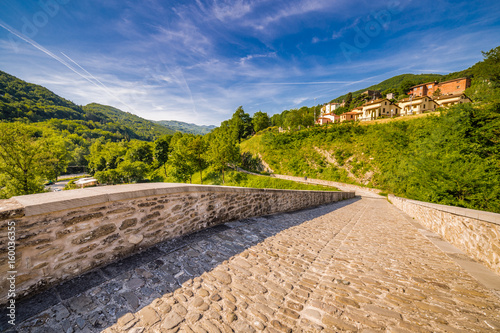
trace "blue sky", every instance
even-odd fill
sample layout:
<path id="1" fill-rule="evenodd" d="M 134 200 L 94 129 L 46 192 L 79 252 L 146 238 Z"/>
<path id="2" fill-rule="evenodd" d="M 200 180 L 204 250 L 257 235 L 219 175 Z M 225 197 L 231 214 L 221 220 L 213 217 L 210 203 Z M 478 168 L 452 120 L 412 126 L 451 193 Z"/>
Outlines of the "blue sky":
<path id="1" fill-rule="evenodd" d="M 366 87 L 398 74 L 409 73 L 445 73 L 465 69 L 483 58 L 481 53 L 500 45 L 500 1 L 384 1 L 214 0 L 165 1 L 95 0 L 3 0 L 0 4 L 0 69 L 27 81 L 45 86 L 61 96 L 83 105 L 93 102 L 110 105 L 151 120 L 176 120 L 208 125 L 228 119 L 240 104 L 250 115 L 260 110 L 271 115 L 288 109 L 328 102 L 339 95 Z"/>

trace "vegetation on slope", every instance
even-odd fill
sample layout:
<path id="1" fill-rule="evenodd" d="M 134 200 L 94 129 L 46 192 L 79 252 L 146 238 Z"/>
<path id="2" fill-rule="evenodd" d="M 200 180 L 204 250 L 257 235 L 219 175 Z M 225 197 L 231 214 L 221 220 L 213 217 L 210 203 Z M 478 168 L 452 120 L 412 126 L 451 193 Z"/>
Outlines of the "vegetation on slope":
<path id="1" fill-rule="evenodd" d="M 162 121 L 156 121 L 155 123 L 159 124 L 168 128 L 174 131 L 178 131 L 184 133 L 199 135 L 209 134 L 217 126 L 209 125 L 199 125 L 177 121 L 170 121 L 164 120 Z"/>
<path id="2" fill-rule="evenodd" d="M 500 212 L 500 103 L 488 103 L 479 105 L 463 104 L 442 110 L 439 116 L 431 116 L 410 121 L 396 121 L 368 126 L 360 126 L 356 123 L 348 123 L 280 134 L 272 131 L 255 137 L 242 143 L 242 150 L 258 155 L 274 169 L 275 173 L 353 183 L 379 188 L 397 195 L 422 201 Z"/>
<path id="3" fill-rule="evenodd" d="M 173 134 L 175 131 L 152 121 L 148 120 L 127 112 L 125 112 L 113 107 L 95 103 L 91 103 L 83 107 L 83 110 L 89 115 L 94 115 L 109 122 L 117 123 L 127 128 L 132 130 L 132 139 L 139 139 L 149 141 L 153 141 L 160 136 L 168 134 Z"/>

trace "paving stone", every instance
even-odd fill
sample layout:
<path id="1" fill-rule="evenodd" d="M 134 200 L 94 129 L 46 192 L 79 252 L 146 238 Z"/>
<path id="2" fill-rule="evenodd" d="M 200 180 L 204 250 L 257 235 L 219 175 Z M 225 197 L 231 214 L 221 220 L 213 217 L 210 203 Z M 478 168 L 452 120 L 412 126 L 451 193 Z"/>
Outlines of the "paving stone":
<path id="1" fill-rule="evenodd" d="M 175 327 L 181 323 L 184 319 L 175 312 L 173 311 L 166 315 L 166 316 L 162 323 L 161 327 L 164 329 L 171 329 Z"/>
<path id="2" fill-rule="evenodd" d="M 102 284 L 105 280 L 103 276 L 97 271 L 92 271 L 76 278 L 72 280 L 65 282 L 60 285 L 56 287 L 56 289 L 62 300 L 68 299 L 84 292 L 98 285 Z"/>
<path id="3" fill-rule="evenodd" d="M 140 302 L 137 296 L 132 292 L 126 292 L 120 295 L 126 300 L 126 301 L 132 310 L 134 310 L 138 308 L 140 304 Z"/>
<path id="4" fill-rule="evenodd" d="M 129 289 L 134 290 L 141 288 L 143 285 L 144 287 L 145 282 L 143 279 L 135 278 L 132 279 L 126 283 L 126 287 Z"/>

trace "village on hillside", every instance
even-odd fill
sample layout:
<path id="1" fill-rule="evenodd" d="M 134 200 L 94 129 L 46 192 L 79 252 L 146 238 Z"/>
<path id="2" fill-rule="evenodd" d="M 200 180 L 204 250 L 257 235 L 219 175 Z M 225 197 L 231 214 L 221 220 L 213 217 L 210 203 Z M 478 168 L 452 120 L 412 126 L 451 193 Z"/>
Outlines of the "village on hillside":
<path id="1" fill-rule="evenodd" d="M 347 121 L 369 121 L 381 118 L 388 118 L 418 114 L 435 111 L 440 107 L 447 107 L 455 104 L 468 103 L 472 101 L 463 93 L 471 84 L 471 79 L 467 78 L 459 78 L 439 83 L 437 82 L 430 82 L 421 84 L 411 87 L 406 98 L 396 101 L 394 94 L 387 94 L 384 98 L 379 91 L 373 90 L 368 90 L 363 93 L 367 101 L 361 106 L 356 107 L 339 115 L 334 112 L 340 108 L 346 106 L 345 100 L 341 103 L 329 103 L 324 105 L 321 109 L 321 113 L 315 123 L 321 125 L 331 123 L 337 123 Z"/>

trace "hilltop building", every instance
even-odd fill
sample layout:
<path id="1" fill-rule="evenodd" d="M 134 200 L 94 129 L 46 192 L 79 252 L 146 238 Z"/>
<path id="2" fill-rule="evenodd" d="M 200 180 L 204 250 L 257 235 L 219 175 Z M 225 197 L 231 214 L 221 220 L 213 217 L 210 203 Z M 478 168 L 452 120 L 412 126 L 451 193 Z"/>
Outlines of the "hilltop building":
<path id="1" fill-rule="evenodd" d="M 382 98 L 381 92 L 378 90 L 368 90 L 364 92 L 363 91 L 362 95 L 367 95 L 368 98 L 375 99 Z"/>
<path id="2" fill-rule="evenodd" d="M 340 122 L 349 121 L 355 121 L 359 119 L 362 115 L 362 113 L 358 111 L 349 111 L 351 112 L 346 112 L 340 115 Z"/>
<path id="3" fill-rule="evenodd" d="M 473 101 L 463 93 L 459 93 L 459 94 L 448 95 L 442 96 L 435 98 L 435 102 L 440 106 L 438 107 L 446 107 L 457 104 L 469 103 Z"/>
<path id="4" fill-rule="evenodd" d="M 471 79 L 467 78 L 460 78 L 456 79 L 450 80 L 444 82 L 438 83 L 437 81 L 420 84 L 412 87 L 410 89 L 409 95 L 418 96 L 427 96 L 431 97 L 434 96 L 434 93 L 437 92 L 441 95 L 445 95 L 458 94 L 463 93 L 466 89 L 470 87 L 471 83 Z"/>
<path id="5" fill-rule="evenodd" d="M 417 97 L 412 96 L 399 101 L 398 105 L 401 110 L 401 115 L 404 116 L 404 115 L 419 114 L 425 112 L 435 111 L 439 106 L 439 104 L 435 102 L 432 98 L 427 96 Z"/>
<path id="6" fill-rule="evenodd" d="M 392 102 L 386 98 L 381 98 L 376 100 L 366 103 L 362 106 L 362 115 L 360 119 L 364 121 L 374 120 L 381 116 L 398 116 L 400 113 L 400 107 Z"/>
<path id="7" fill-rule="evenodd" d="M 340 108 L 340 103 L 327 103 L 329 104 L 325 104 L 321 109 L 321 115 L 326 114 L 332 113 L 333 112 L 339 108 Z"/>
<path id="8" fill-rule="evenodd" d="M 471 99 L 464 94 L 465 89 L 469 88 L 472 81 L 468 78 L 460 78 L 438 83 L 437 81 L 417 85 L 411 88 L 408 98 L 405 98 L 396 103 L 390 100 L 395 98 L 394 94 L 387 94 L 385 99 L 381 97 L 380 91 L 372 90 L 368 90 L 362 93 L 372 99 L 361 106 L 344 113 L 339 116 L 334 114 L 334 111 L 341 107 L 345 106 L 345 101 L 342 103 L 330 103 L 326 104 L 322 107 L 320 117 L 316 120 L 316 124 L 322 125 L 322 124 L 361 120 L 366 121 L 375 120 L 381 117 L 393 117 L 410 115 L 436 111 L 440 107 L 447 107 L 452 105 L 472 102 Z"/>

